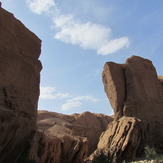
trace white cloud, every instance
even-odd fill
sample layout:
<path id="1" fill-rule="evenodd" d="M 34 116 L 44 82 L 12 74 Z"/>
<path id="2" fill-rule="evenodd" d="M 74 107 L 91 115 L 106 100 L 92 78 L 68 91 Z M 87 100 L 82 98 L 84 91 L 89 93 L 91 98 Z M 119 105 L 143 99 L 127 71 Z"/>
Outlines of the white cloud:
<path id="1" fill-rule="evenodd" d="M 56 92 L 56 88 L 52 87 L 40 87 L 40 97 L 41 99 L 52 100 L 67 100 L 66 103 L 62 104 L 61 106 L 61 110 L 65 111 L 68 110 L 82 106 L 84 103 L 85 102 L 91 102 L 95 103 L 99 101 L 98 99 L 92 96 L 87 96 L 89 95 L 83 96 L 73 96 L 68 93 L 58 93 Z"/>
<path id="2" fill-rule="evenodd" d="M 115 52 L 118 50 L 119 50 L 123 48 L 127 48 L 128 47 L 130 43 L 128 38 L 127 37 L 123 37 L 118 39 L 114 39 L 110 41 L 109 41 L 105 44 L 99 47 L 98 51 L 96 52 L 99 54 L 105 55 L 114 53 Z"/>
<path id="3" fill-rule="evenodd" d="M 90 96 L 78 96 L 76 97 L 75 97 L 71 99 L 67 100 L 67 102 L 61 106 L 61 110 L 66 111 L 66 110 L 70 110 L 70 109 L 79 107 L 83 105 L 83 101 L 92 102 L 94 103 L 100 101 L 94 97 Z"/>
<path id="4" fill-rule="evenodd" d="M 43 99 L 52 99 L 50 100 L 55 99 L 63 99 L 71 97 L 69 93 L 56 93 L 56 88 L 50 87 L 40 87 L 40 98 Z"/>
<path id="5" fill-rule="evenodd" d="M 81 101 L 85 100 L 86 101 L 96 102 L 100 101 L 96 98 L 92 96 L 87 96 L 89 95 L 85 96 L 78 96 L 71 99 L 71 101 Z"/>
<path id="6" fill-rule="evenodd" d="M 64 104 L 61 106 L 61 110 L 65 111 L 68 110 L 73 109 L 71 108 L 76 108 L 82 106 L 82 103 L 78 101 L 68 101 L 68 102 Z"/>
<path id="7" fill-rule="evenodd" d="M 59 40 L 63 41 L 63 42 L 75 45 L 79 45 L 81 47 L 85 49 L 91 49 L 96 50 L 97 53 L 103 55 L 111 54 L 123 48 L 124 48 L 128 47 L 129 43 L 129 39 L 127 37 L 123 37 L 116 39 L 111 39 L 111 29 L 106 27 L 102 25 L 91 23 L 92 22 L 83 23 L 76 21 L 72 15 L 63 15 L 54 19 L 55 26 L 59 29 L 59 32 L 56 33 L 54 37 Z"/>
<path id="8" fill-rule="evenodd" d="M 127 37 L 113 38 L 111 36 L 111 29 L 102 25 L 89 22 L 82 22 L 77 19 L 71 14 L 64 15 L 56 4 L 54 0 L 26 0 L 26 2 L 31 11 L 37 14 L 48 13 L 51 18 L 52 19 L 54 24 L 55 30 L 57 30 L 56 34 L 54 36 L 55 39 L 59 40 L 68 44 L 77 45 L 85 49 L 90 49 L 95 50 L 97 54 L 104 55 L 106 55 L 114 53 L 120 50 L 129 46 L 130 42 L 128 38 Z"/>
<path id="9" fill-rule="evenodd" d="M 26 0 L 26 2 L 31 11 L 37 14 L 47 13 L 50 12 L 50 8 L 55 6 L 55 2 L 52 0 Z"/>

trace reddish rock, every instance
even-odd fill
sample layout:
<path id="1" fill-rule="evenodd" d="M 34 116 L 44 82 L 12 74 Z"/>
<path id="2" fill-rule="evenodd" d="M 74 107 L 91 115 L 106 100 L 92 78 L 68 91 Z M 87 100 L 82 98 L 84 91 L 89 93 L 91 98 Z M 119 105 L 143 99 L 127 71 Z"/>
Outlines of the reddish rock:
<path id="1" fill-rule="evenodd" d="M 29 154 L 29 158 L 36 161 L 38 163 L 43 163 L 47 162 L 54 163 L 71 163 L 76 162 L 81 163 L 83 159 L 87 157 L 88 151 L 87 146 L 88 148 L 86 137 L 85 139 L 79 138 L 74 138 L 69 136 L 57 137 L 52 135 L 44 134 L 43 132 L 37 131 L 35 135 L 31 144 L 30 152 Z"/>
<path id="2" fill-rule="evenodd" d="M 12 162 L 25 151 L 28 145 L 29 140 L 30 140 L 34 130 L 36 129 L 36 119 L 38 98 L 39 94 L 40 72 L 41 68 L 41 64 L 38 58 L 40 54 L 41 40 L 24 26 L 20 21 L 15 18 L 12 14 L 1 8 L 0 9 L 0 68 L 0 138 L 0 163 L 6 162 L 8 163 Z"/>
<path id="3" fill-rule="evenodd" d="M 161 81 L 162 81 L 162 77 L 159 77 L 160 81 L 159 81 L 157 76 L 156 71 L 151 61 L 135 56 L 133 56 L 127 60 L 125 64 L 118 64 L 110 62 L 108 62 L 105 64 L 103 73 L 102 77 L 104 85 L 105 91 L 107 95 L 114 110 L 115 116 L 116 117 L 120 118 L 124 115 L 137 117 L 141 119 L 150 119 L 151 117 L 155 117 L 158 113 L 162 111 L 163 103 L 162 105 L 163 99 L 162 86 L 160 82 Z"/>
<path id="4" fill-rule="evenodd" d="M 72 123 L 72 127 L 71 127 L 73 136 L 74 135 L 78 135 L 79 136 L 86 137 L 88 140 L 88 147 L 89 151 L 88 154 L 90 154 L 97 148 L 97 144 L 99 140 L 99 138 L 102 132 L 106 130 L 107 128 L 108 123 L 110 123 L 113 119 L 111 117 L 101 114 L 95 114 L 88 112 L 86 112 L 82 114 L 77 116 L 75 121 Z"/>
<path id="5" fill-rule="evenodd" d="M 125 68 L 126 88 L 126 99 L 124 102 L 123 114 L 127 116 L 131 116 L 140 118 L 142 120 L 147 120 L 152 121 L 150 120 L 158 116 L 163 116 L 163 89 L 161 84 L 159 80 L 158 79 L 156 71 L 150 60 L 144 59 L 140 57 L 133 56 L 127 60 L 126 63 Z"/>
<path id="6" fill-rule="evenodd" d="M 110 103 L 114 111 L 115 117 L 115 119 L 122 117 L 123 113 L 123 109 L 125 97 L 125 80 L 124 69 L 122 65 L 121 64 L 117 64 L 112 62 L 107 62 L 104 67 L 104 72 L 103 70 L 102 78 L 104 86 L 105 91 L 110 101 Z"/>
<path id="7" fill-rule="evenodd" d="M 130 160 L 135 159 L 138 154 L 139 156 L 141 149 L 142 151 L 143 139 L 143 130 L 141 122 L 139 119 L 131 117 L 127 117 L 123 116 L 123 117 L 118 120 L 119 121 L 114 121 L 108 125 L 108 129 L 101 135 L 100 140 L 98 144 L 98 149 L 104 149 L 105 152 L 103 153 L 107 153 L 110 152 L 110 157 L 113 157 L 113 160 L 116 162 L 124 160 Z"/>
<path id="8" fill-rule="evenodd" d="M 106 161 L 114 163 L 121 162 L 124 160 L 132 160 L 136 158 L 136 156 L 140 154 L 142 150 L 142 146 L 144 143 L 142 135 L 144 130 L 143 130 L 141 122 L 139 119 L 131 117 L 127 117 L 123 116 L 123 117 L 116 121 L 114 121 L 108 125 L 108 129 L 104 132 L 102 133 L 99 141 L 97 150 L 91 155 L 88 157 L 86 162 L 91 162 L 96 160 L 94 159 L 101 157 L 101 162 L 105 162 Z"/>
<path id="9" fill-rule="evenodd" d="M 81 113 L 83 114 L 78 114 L 66 115 L 52 112 L 42 111 L 38 111 L 38 129 L 44 132 L 48 136 L 53 138 L 54 137 L 58 138 L 61 142 L 61 146 L 56 148 L 58 148 L 61 150 L 61 155 L 59 159 L 56 159 L 61 161 L 62 162 L 72 163 L 75 162 L 83 162 L 83 160 L 87 158 L 89 154 L 91 154 L 97 147 L 97 146 L 101 133 L 106 130 L 108 123 L 112 121 L 113 118 L 110 117 L 102 114 L 94 114 L 89 112 Z M 45 153 L 48 154 L 49 152 L 45 150 Z M 43 152 L 42 157 L 45 157 Z M 34 157 L 31 158 L 34 159 Z M 54 154 L 55 156 L 55 151 Z"/>
<path id="10" fill-rule="evenodd" d="M 136 158 L 145 145 L 147 145 L 154 148 L 156 152 L 161 153 L 163 150 L 163 96 L 162 77 L 158 77 L 155 69 L 151 61 L 137 56 L 132 56 L 127 60 L 125 64 L 116 64 L 111 62 L 107 62 L 104 67 L 103 80 L 105 91 L 114 110 L 115 116 L 115 120 L 102 135 L 99 142 L 98 147 L 95 153 L 97 154 L 97 151 L 107 151 L 111 156 L 115 155 L 115 159 L 126 160 L 131 160 Z M 144 140 L 145 144 L 139 142 L 143 142 Z"/>

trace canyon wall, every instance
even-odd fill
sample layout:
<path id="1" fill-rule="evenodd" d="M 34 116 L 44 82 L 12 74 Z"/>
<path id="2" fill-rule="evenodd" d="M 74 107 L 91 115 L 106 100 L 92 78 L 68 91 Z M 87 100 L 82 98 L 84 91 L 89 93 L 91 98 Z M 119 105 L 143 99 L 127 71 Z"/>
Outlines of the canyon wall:
<path id="1" fill-rule="evenodd" d="M 47 162 L 51 163 L 55 162 L 58 163 L 65 162 L 69 163 L 78 162 L 83 162 L 84 159 L 96 149 L 101 133 L 106 130 L 108 123 L 112 121 L 112 118 L 108 116 L 100 114 L 94 114 L 87 112 L 80 114 L 66 115 L 44 111 L 37 112 L 38 99 L 39 95 L 40 73 L 42 67 L 40 61 L 38 60 L 41 50 L 41 40 L 10 13 L 2 8 L 0 8 L 0 84 L 0 159 L 0 163 L 19 163 L 31 161 L 35 161 L 38 163 L 43 163 Z"/>
<path id="2" fill-rule="evenodd" d="M 7 163 L 14 162 L 27 148 L 36 128 L 37 112 L 37 106 L 39 94 L 40 72 L 42 67 L 40 62 L 38 59 L 40 54 L 41 48 L 41 41 L 35 34 L 30 31 L 18 20 L 13 15 L 2 8 L 0 8 L 0 162 L 3 163 L 3 162 Z"/>
<path id="3" fill-rule="evenodd" d="M 107 62 L 104 67 L 104 70 L 102 76 L 105 91 L 109 99 L 111 104 L 114 111 L 115 117 L 114 121 L 108 125 L 108 129 L 101 135 L 97 150 L 94 154 L 103 151 L 107 155 L 109 154 L 113 161 L 114 162 L 125 160 L 133 160 L 143 155 L 144 149 L 147 146 L 155 150 L 158 154 L 162 154 L 163 148 L 163 95 L 162 76 L 158 77 L 155 69 L 151 61 L 137 56 L 132 56 L 126 60 L 126 64 L 118 64 L 111 62 Z"/>
<path id="4" fill-rule="evenodd" d="M 30 155 L 30 159 L 35 160 L 39 163 L 49 162 L 64 163 L 82 163 L 84 159 L 85 159 L 96 149 L 101 133 L 107 129 L 107 125 L 114 119 L 110 117 L 102 114 L 98 114 L 87 112 L 81 113 L 83 114 L 78 114 L 66 115 L 58 113 L 45 111 L 38 111 L 38 131 L 35 136 L 31 145 Z"/>
<path id="5" fill-rule="evenodd" d="M 38 163 L 53 162 L 59 163 L 66 162 L 68 163 L 81 162 L 94 152 L 87 160 L 89 162 L 102 152 L 115 162 L 126 160 L 133 160 L 143 155 L 144 147 L 147 146 L 153 148 L 159 155 L 163 150 L 163 76 L 158 77 L 155 69 L 151 61 L 137 56 L 133 56 L 126 60 L 126 64 L 120 64 L 109 62 L 105 64 L 102 76 L 105 91 L 115 112 L 113 118 L 102 114 L 95 114 L 88 112 L 80 114 L 66 115 L 44 111 L 39 111 L 37 117 L 37 107 L 39 94 L 40 74 L 42 67 L 39 58 L 41 50 L 41 40 L 10 13 L 0 7 L 0 98 L 0 163 L 19 163 L 23 160 L 34 160 Z"/>

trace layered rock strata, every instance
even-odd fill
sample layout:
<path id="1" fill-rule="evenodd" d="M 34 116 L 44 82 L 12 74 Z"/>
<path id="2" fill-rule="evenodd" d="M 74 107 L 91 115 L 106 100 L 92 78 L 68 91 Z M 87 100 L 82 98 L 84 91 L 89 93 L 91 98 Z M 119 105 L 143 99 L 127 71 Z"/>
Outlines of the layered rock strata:
<path id="1" fill-rule="evenodd" d="M 38 58 L 40 54 L 41 44 L 41 40 L 34 34 L 30 31 L 18 20 L 12 14 L 1 8 L 0 9 L 0 162 L 8 163 L 13 162 L 25 151 L 31 139 L 33 132 L 36 128 L 36 124 L 37 106 L 39 93 L 40 73 L 42 67 L 40 62 Z"/>

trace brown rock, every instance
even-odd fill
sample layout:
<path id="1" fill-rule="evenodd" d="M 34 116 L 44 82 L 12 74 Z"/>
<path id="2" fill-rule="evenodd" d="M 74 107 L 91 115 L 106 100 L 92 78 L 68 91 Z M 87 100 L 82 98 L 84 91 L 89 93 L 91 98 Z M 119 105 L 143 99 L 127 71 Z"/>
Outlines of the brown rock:
<path id="1" fill-rule="evenodd" d="M 42 163 L 51 162 L 60 163 L 61 155 L 61 145 L 62 143 L 60 139 L 56 137 L 49 136 L 44 134 L 43 132 L 37 131 L 35 134 L 31 143 L 30 151 L 29 155 L 30 159 L 34 160 L 38 163 Z"/>
<path id="2" fill-rule="evenodd" d="M 125 78 L 126 76 L 126 99 L 124 102 L 125 107 L 124 107 L 123 111 L 124 115 L 129 116 L 137 117 L 141 119 L 142 120 L 147 120 L 151 121 L 151 118 L 157 117 L 159 112 L 159 116 L 163 116 L 163 111 L 162 113 L 163 107 L 163 89 L 161 84 L 157 77 L 156 71 L 150 60 L 144 59 L 140 57 L 133 56 L 127 60 L 126 63 Z"/>
<path id="3" fill-rule="evenodd" d="M 106 130 L 108 123 L 109 123 L 113 120 L 110 117 L 102 114 L 95 114 L 88 112 L 86 112 L 82 114 L 77 116 L 75 121 L 73 122 L 72 127 L 72 134 L 75 135 L 81 136 L 83 137 L 87 137 L 88 141 L 89 149 L 89 153 L 87 154 L 91 154 L 97 147 L 97 144 L 99 140 L 99 138 L 102 132 Z"/>
<path id="4" fill-rule="evenodd" d="M 142 149 L 143 137 L 143 129 L 141 123 L 141 122 L 139 119 L 131 117 L 127 117 L 123 116 L 123 117 L 118 120 L 119 121 L 114 121 L 108 125 L 108 129 L 101 135 L 100 140 L 98 144 L 98 149 L 103 150 L 104 148 L 104 153 L 110 153 L 110 157 L 112 157 L 115 162 L 121 161 L 124 160 L 132 160 L 136 158 L 136 157 Z"/>
<path id="5" fill-rule="evenodd" d="M 163 150 L 163 130 L 162 132 L 163 124 L 163 96 L 162 77 L 158 77 L 155 69 L 151 61 L 142 58 L 137 56 L 132 56 L 127 60 L 125 64 L 115 64 L 111 62 L 106 63 L 104 67 L 103 80 L 105 91 L 109 99 L 114 110 L 115 116 L 115 121 L 111 124 L 109 126 L 107 130 L 101 137 L 98 145 L 98 149 L 95 153 L 97 154 L 99 150 L 106 151 L 112 156 L 114 155 L 116 160 L 120 159 L 121 160 L 125 159 L 128 160 L 135 159 L 140 151 L 144 148 L 144 144 L 155 148 L 156 152 L 161 153 Z M 144 139 L 145 144 L 141 143 Z"/>
<path id="6" fill-rule="evenodd" d="M 104 86 L 105 91 L 110 101 L 112 107 L 114 111 L 116 117 L 115 118 L 117 119 L 121 117 L 122 117 L 123 113 L 123 109 L 125 97 L 125 80 L 124 69 L 122 65 L 121 64 L 117 64 L 112 62 L 107 62 L 104 67 L 104 72 L 103 70 L 102 78 Z"/>
<path id="7" fill-rule="evenodd" d="M 126 79 L 126 98 L 125 105 L 123 111 L 124 115 L 129 116 L 136 117 L 140 119 L 146 127 L 145 128 L 146 138 L 147 144 L 155 148 L 155 149 L 158 153 L 162 151 L 163 149 L 163 130 L 162 132 L 163 124 L 163 88 L 159 80 L 158 79 L 156 71 L 151 61 L 139 57 L 133 56 L 126 61 L 126 69 L 125 73 Z"/>
<path id="8" fill-rule="evenodd" d="M 102 77 L 104 85 L 105 91 L 107 95 L 114 110 L 115 116 L 120 118 L 124 115 L 129 116 L 134 116 L 140 118 L 147 119 L 156 116 L 158 112 L 161 112 L 163 106 L 162 101 L 163 103 L 163 98 L 162 87 L 160 82 L 161 80 L 162 82 L 162 77 L 159 77 L 160 81 L 159 81 L 157 77 L 156 71 L 151 61 L 135 56 L 133 56 L 127 60 L 125 64 L 118 64 L 110 62 L 108 62 L 105 64 L 103 73 Z M 152 109 L 155 108 L 157 109 Z"/>
<path id="9" fill-rule="evenodd" d="M 61 145 L 59 150 L 61 150 L 61 158 L 57 160 L 59 160 L 62 162 L 72 163 L 75 162 L 81 162 L 91 153 L 97 148 L 97 146 L 101 133 L 106 130 L 107 124 L 113 120 L 109 117 L 102 114 L 95 114 L 88 112 L 86 112 L 82 114 L 78 114 L 66 115 L 52 112 L 42 111 L 38 111 L 38 126 L 39 130 L 41 130 L 45 132 L 45 134 L 51 136 L 49 137 L 54 137 L 58 138 L 61 142 Z M 46 153 L 48 154 L 47 150 Z M 43 156 L 44 158 L 44 153 Z"/>
<path id="10" fill-rule="evenodd" d="M 64 136 L 59 138 L 55 136 L 51 135 L 44 134 L 43 132 L 39 131 L 37 131 L 32 141 L 30 150 L 29 157 L 31 160 L 35 160 L 38 163 L 43 163 L 47 162 L 56 163 L 66 163 L 64 162 L 70 163 L 77 162 L 81 163 L 83 159 L 87 157 L 87 140 L 85 139 L 73 139 L 73 138 L 68 136 Z"/>
<path id="11" fill-rule="evenodd" d="M 40 54 L 41 40 L 31 32 L 19 21 L 10 13 L 5 10 L 1 8 L 0 11 L 0 69 L 0 138 L 0 162 L 3 163 L 3 162 L 7 163 L 14 162 L 14 160 L 20 156 L 22 152 L 26 150 L 28 142 L 30 141 L 32 134 L 36 127 L 37 101 L 38 103 L 40 75 L 41 64 L 38 58 Z"/>
<path id="12" fill-rule="evenodd" d="M 158 76 L 158 78 L 161 82 L 163 86 L 163 76 Z"/>

